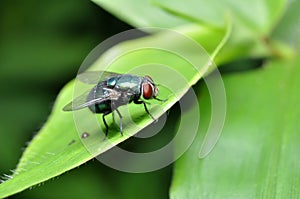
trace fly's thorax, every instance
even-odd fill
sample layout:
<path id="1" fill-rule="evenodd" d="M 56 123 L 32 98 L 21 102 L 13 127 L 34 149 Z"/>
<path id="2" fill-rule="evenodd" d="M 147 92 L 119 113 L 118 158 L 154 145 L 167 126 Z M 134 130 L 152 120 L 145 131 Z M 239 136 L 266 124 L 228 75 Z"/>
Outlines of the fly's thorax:
<path id="1" fill-rule="evenodd" d="M 134 75 L 126 74 L 125 75 L 121 75 L 117 77 L 116 82 L 114 88 L 115 89 L 121 92 L 127 93 L 133 95 L 141 94 L 140 93 L 140 88 L 142 80 L 142 78 L 138 76 Z"/>

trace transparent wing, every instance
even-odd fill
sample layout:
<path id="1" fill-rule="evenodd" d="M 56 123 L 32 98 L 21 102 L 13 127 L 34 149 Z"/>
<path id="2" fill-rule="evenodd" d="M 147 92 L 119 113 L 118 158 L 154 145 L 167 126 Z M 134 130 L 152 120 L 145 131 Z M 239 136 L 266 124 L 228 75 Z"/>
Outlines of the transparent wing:
<path id="1" fill-rule="evenodd" d="M 82 82 L 83 82 L 87 84 L 96 84 L 103 80 L 104 80 L 110 77 L 122 75 L 117 73 L 105 71 L 87 71 L 79 74 L 78 74 L 76 78 Z"/>
<path id="2" fill-rule="evenodd" d="M 71 111 L 78 110 L 83 108 L 88 107 L 92 105 L 98 104 L 105 101 L 110 100 L 118 100 L 121 95 L 121 93 L 117 91 L 113 90 L 109 88 L 101 88 L 105 91 L 103 95 L 99 96 L 99 97 L 88 100 L 88 96 L 91 91 L 88 91 L 76 98 L 71 102 L 64 107 L 63 110 L 64 111 Z"/>

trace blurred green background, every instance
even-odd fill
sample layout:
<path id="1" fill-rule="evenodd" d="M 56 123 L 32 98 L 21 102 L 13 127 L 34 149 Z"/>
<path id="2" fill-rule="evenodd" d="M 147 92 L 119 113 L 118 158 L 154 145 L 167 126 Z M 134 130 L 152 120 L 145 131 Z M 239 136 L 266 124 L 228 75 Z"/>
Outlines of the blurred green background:
<path id="1" fill-rule="evenodd" d="M 2 0 L 0 8 L 0 90 L 1 94 L 0 103 L 0 143 L 0 174 L 11 174 L 10 169 L 14 169 L 26 145 L 47 119 L 59 90 L 69 81 L 74 78 L 81 63 L 88 53 L 98 44 L 105 39 L 115 34 L 131 28 L 130 26 L 122 22 L 88 0 L 67 0 L 63 1 L 55 0 L 50 1 L 40 0 L 29 0 L 25 1 L 17 0 Z M 123 198 L 131 196 L 149 198 L 158 197 L 167 198 L 169 183 L 162 180 L 158 183 L 153 183 L 152 188 L 146 184 L 157 181 L 157 179 L 170 179 L 166 175 L 171 176 L 171 171 L 169 167 L 159 171 L 146 174 L 128 174 L 119 172 L 101 165 L 98 161 L 91 161 L 77 169 L 70 171 L 56 179 L 48 181 L 40 187 L 25 191 L 13 197 L 18 198 L 111 198 Z M 136 189 L 145 191 L 138 191 L 142 196 L 137 195 Z"/>
<path id="2" fill-rule="evenodd" d="M 221 72 L 231 72 L 230 77 L 224 77 L 228 98 L 227 120 L 215 155 L 201 162 L 195 157 L 200 142 L 195 142 L 186 154 L 175 163 L 173 171 L 171 166 L 155 172 L 140 174 L 129 174 L 113 170 L 96 161 L 91 161 L 54 179 L 15 195 L 11 198 L 152 198 L 168 198 L 168 189 L 173 197 L 185 198 L 187 194 L 195 197 L 220 196 L 226 197 L 239 196 L 272 198 L 292 195 L 296 197 L 300 194 L 296 188 L 299 183 L 298 157 L 294 154 L 299 154 L 297 116 L 299 112 L 297 104 L 299 97 L 296 86 L 299 73 L 295 66 L 299 65 L 298 53 L 291 48 L 299 43 L 299 15 L 300 1 L 264 1 L 244 2 L 233 0 L 228 6 L 226 1 L 200 2 L 196 0 L 186 6 L 180 1 L 162 1 L 158 0 L 146 1 L 116 1 L 94 0 L 100 5 L 129 23 L 138 26 L 158 24 L 164 27 L 174 27 L 196 21 L 208 23 L 207 32 L 192 32 L 212 48 L 216 37 L 211 32 L 223 35 L 223 31 L 210 27 L 222 24 L 223 13 L 229 6 L 234 16 L 232 33 L 221 51 L 218 65 L 227 64 L 220 67 Z M 0 87 L 1 91 L 0 106 L 0 138 L 2 142 L 0 149 L 1 160 L 0 167 L 0 174 L 11 174 L 10 169 L 15 168 L 24 148 L 47 119 L 59 90 L 70 80 L 74 78 L 81 63 L 90 51 L 103 40 L 115 34 L 131 28 L 88 0 L 46 1 L 29 0 L 25 2 L 4 0 L 0 8 L 0 25 L 1 31 L 0 52 Z M 139 140 L 130 139 L 120 145 L 125 148 L 146 149 L 149 145 Z M 202 97 L 208 96 L 199 82 L 196 86 L 201 103 L 205 104 L 204 115 L 208 115 L 209 101 Z M 178 115 L 176 107 L 170 110 L 166 127 L 173 125 Z M 160 138 L 150 141 L 150 145 L 159 144 L 164 140 Z M 26 155 L 35 158 L 35 147 Z M 125 9 L 126 5 L 130 5 L 134 9 Z M 241 153 L 231 153 L 241 149 Z M 32 162 L 30 157 L 25 164 Z M 280 108 L 284 104 L 289 108 Z M 61 131 L 62 127 L 54 123 Z M 234 194 L 228 196 L 228 190 Z M 253 15 L 253 9 L 258 13 Z"/>

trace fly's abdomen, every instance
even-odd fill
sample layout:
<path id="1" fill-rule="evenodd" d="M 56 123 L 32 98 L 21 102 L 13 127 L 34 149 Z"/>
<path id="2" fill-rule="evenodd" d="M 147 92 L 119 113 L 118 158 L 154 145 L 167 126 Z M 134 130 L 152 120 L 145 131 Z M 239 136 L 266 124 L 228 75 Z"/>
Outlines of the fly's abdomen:
<path id="1" fill-rule="evenodd" d="M 92 101 L 98 99 L 102 99 L 104 100 L 98 103 L 94 103 L 96 104 L 89 106 L 89 109 L 94 113 L 103 113 L 110 112 L 112 111 L 111 104 L 111 100 L 105 98 L 106 95 L 108 94 L 106 89 L 104 89 L 105 86 L 101 83 L 100 83 L 94 87 L 90 92 L 87 98 L 87 101 Z"/>
<path id="2" fill-rule="evenodd" d="M 94 113 L 108 113 L 112 112 L 111 103 L 110 101 L 105 101 L 105 102 L 97 104 L 90 106 L 89 107 L 90 110 Z"/>

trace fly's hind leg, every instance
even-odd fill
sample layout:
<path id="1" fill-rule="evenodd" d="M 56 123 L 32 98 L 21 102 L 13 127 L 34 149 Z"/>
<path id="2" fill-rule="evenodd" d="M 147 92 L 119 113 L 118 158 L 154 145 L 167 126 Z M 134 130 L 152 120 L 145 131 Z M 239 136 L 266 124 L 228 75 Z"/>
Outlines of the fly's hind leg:
<path id="1" fill-rule="evenodd" d="M 105 119 L 105 116 L 109 114 L 111 112 L 107 112 L 103 114 L 102 117 L 103 122 L 106 128 L 105 133 L 105 137 L 107 137 L 108 133 L 108 129 L 109 129 L 108 125 Z"/>

